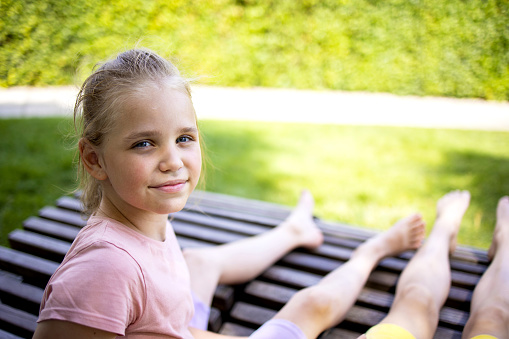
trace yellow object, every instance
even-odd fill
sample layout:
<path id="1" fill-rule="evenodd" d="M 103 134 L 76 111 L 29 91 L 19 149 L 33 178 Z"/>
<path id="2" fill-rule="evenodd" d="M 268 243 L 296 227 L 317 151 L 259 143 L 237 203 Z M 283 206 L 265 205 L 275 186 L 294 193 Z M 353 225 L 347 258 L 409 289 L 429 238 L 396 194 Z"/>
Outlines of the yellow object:
<path id="1" fill-rule="evenodd" d="M 367 339 L 416 339 L 409 331 L 400 326 L 394 324 L 384 323 L 383 324 L 379 324 L 369 329 L 366 335 Z M 482 339 L 481 337 L 476 339 Z"/>
<path id="2" fill-rule="evenodd" d="M 366 339 L 416 339 L 409 331 L 398 325 L 386 323 L 382 323 L 370 328 L 366 334 Z M 499 339 L 495 337 L 490 335 L 486 335 L 482 334 L 471 338 L 472 339 Z"/>

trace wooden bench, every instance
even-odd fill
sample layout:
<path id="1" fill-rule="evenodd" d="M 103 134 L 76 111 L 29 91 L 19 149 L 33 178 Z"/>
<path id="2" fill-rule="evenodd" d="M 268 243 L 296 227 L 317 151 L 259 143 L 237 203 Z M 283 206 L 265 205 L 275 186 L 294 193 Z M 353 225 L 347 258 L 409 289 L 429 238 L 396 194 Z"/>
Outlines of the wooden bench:
<path id="1" fill-rule="evenodd" d="M 86 223 L 80 214 L 81 203 L 75 197 L 62 197 L 56 203 L 56 207 L 44 207 L 37 216 L 28 218 L 23 224 L 23 228 L 9 233 L 10 248 L 0 247 L 0 338 L 31 337 L 35 328 L 40 301 L 47 281 L 65 255 L 77 233 Z M 365 229 L 317 220 L 325 236 L 325 243 L 315 251 L 299 249 L 287 255 L 254 280 L 246 284 L 235 286 L 219 286 L 215 294 L 209 327 L 212 331 L 232 335 L 248 335 L 275 314 L 299 289 L 315 284 L 326 274 L 346 261 L 356 247 L 376 232 Z M 290 208 L 274 204 L 206 192 L 194 192 L 183 211 L 174 214 L 172 222 L 181 247 L 214 246 L 262 233 L 276 226 L 289 214 Z M 383 260 L 372 274 L 355 305 L 348 313 L 345 320 L 335 328 L 328 330 L 320 336 L 325 339 L 356 338 L 384 317 L 393 301 L 395 288 L 399 274 L 413 254 L 411 250 L 399 256 Z M 472 291 L 488 264 L 486 251 L 463 247 L 458 247 L 451 259 L 452 277 L 452 286 L 447 302 L 440 314 L 440 321 L 435 339 L 459 338 L 468 316 Z"/>

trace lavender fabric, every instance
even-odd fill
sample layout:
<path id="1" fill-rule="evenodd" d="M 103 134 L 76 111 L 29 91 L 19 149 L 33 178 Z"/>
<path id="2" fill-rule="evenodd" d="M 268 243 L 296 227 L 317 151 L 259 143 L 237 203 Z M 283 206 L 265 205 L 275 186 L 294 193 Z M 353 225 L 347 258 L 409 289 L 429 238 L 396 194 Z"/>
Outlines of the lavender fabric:
<path id="1" fill-rule="evenodd" d="M 254 332 L 248 337 L 251 339 L 279 339 L 283 338 L 288 339 L 306 339 L 306 337 L 300 328 L 290 321 L 282 319 L 271 319 Z M 195 310 L 194 316 L 188 326 L 203 330 L 207 330 L 210 313 L 210 307 L 204 303 L 192 292 L 192 296 Z"/>
<path id="2" fill-rule="evenodd" d="M 210 307 L 203 302 L 198 298 L 194 292 L 191 292 L 195 311 L 194 315 L 189 324 L 189 326 L 194 328 L 203 330 L 207 330 L 208 325 L 208 321 L 210 314 Z"/>
<path id="3" fill-rule="evenodd" d="M 289 339 L 306 339 L 306 337 L 302 331 L 298 326 L 291 322 L 287 320 L 283 319 L 271 319 L 263 325 L 257 330 L 248 337 L 251 339 L 278 339 L 282 338 Z"/>

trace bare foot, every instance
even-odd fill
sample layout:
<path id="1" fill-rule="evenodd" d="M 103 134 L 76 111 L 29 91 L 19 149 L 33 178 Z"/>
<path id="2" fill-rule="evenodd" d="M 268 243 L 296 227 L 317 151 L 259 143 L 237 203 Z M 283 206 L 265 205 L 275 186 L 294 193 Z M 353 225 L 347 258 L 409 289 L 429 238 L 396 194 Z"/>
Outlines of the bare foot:
<path id="1" fill-rule="evenodd" d="M 488 251 L 488 256 L 491 261 L 495 255 L 497 251 L 498 246 L 503 242 L 509 240 L 509 196 L 504 196 L 499 200 L 497 208 L 497 219 L 495 229 L 493 234 L 493 238 L 492 243 Z"/>
<path id="2" fill-rule="evenodd" d="M 454 251 L 456 247 L 457 236 L 463 216 L 469 206 L 470 198 L 470 193 L 467 191 L 461 191 L 457 190 L 448 193 L 437 201 L 437 215 L 434 227 L 432 232 L 447 232 L 450 237 L 450 245 L 449 250 L 451 254 Z"/>
<path id="3" fill-rule="evenodd" d="M 358 247 L 360 248 L 370 249 L 374 250 L 379 259 L 389 256 L 396 255 L 407 250 L 417 249 L 421 245 L 425 235 L 425 224 L 420 214 L 412 214 L 398 221 L 388 230 L 375 236 Z"/>
<path id="4" fill-rule="evenodd" d="M 313 220 L 313 216 L 314 200 L 311 194 L 308 190 L 303 190 L 298 203 L 291 213 L 287 218 L 280 226 L 288 229 L 296 238 L 297 246 L 312 249 L 319 247 L 323 242 L 323 235 L 321 231 Z"/>

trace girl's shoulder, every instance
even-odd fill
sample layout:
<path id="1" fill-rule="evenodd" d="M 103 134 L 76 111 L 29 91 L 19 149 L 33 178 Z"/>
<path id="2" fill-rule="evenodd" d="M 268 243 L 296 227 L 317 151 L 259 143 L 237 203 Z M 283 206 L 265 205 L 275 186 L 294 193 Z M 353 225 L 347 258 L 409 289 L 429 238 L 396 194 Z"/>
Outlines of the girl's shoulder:
<path id="1" fill-rule="evenodd" d="M 108 237 L 98 236 L 86 236 L 76 238 L 64 259 L 61 266 L 70 264 L 91 266 L 96 271 L 101 269 L 106 270 L 110 269 L 114 270 L 119 269 L 129 271 L 129 267 L 134 268 L 139 266 L 129 247 L 120 239 L 116 239 Z"/>
<path id="2" fill-rule="evenodd" d="M 106 243 L 125 250 L 129 252 L 129 250 L 134 250 L 136 247 L 143 246 L 142 241 L 142 236 L 116 220 L 104 217 L 92 216 L 87 222 L 87 224 L 79 233 L 75 240 L 75 243 L 83 245 L 93 244 L 101 244 Z"/>
<path id="3" fill-rule="evenodd" d="M 80 265 L 93 266 L 96 271 L 101 269 L 106 270 L 110 269 L 115 270 L 118 268 L 129 271 L 129 267 L 134 268 L 139 267 L 136 256 L 132 254 L 137 252 L 137 242 L 132 240 L 132 235 L 123 231 L 124 226 L 107 218 L 97 217 L 91 217 L 84 228 L 80 231 L 63 261 L 61 266 L 73 264 L 74 265 Z"/>
<path id="4" fill-rule="evenodd" d="M 75 260 L 76 256 L 99 256 L 114 258 L 119 262 L 124 262 L 138 266 L 140 271 L 144 271 L 154 260 L 158 260 L 162 257 L 178 258 L 180 253 L 180 249 L 170 226 L 166 242 L 162 242 L 151 239 L 135 231 L 116 220 L 104 217 L 91 216 L 86 226 L 81 230 L 72 245 L 64 261 Z"/>
<path id="5" fill-rule="evenodd" d="M 146 298 L 146 283 L 142 268 L 127 251 L 109 242 L 100 240 L 83 243 L 77 242 L 70 250 L 62 263 L 51 277 L 43 296 L 40 319 L 66 319 L 86 326 L 98 328 L 106 325 L 98 319 L 108 319 L 108 327 L 102 329 L 112 332 L 123 334 L 127 324 L 135 321 L 142 313 L 142 307 Z M 131 303 L 126 303 L 127 299 Z"/>

